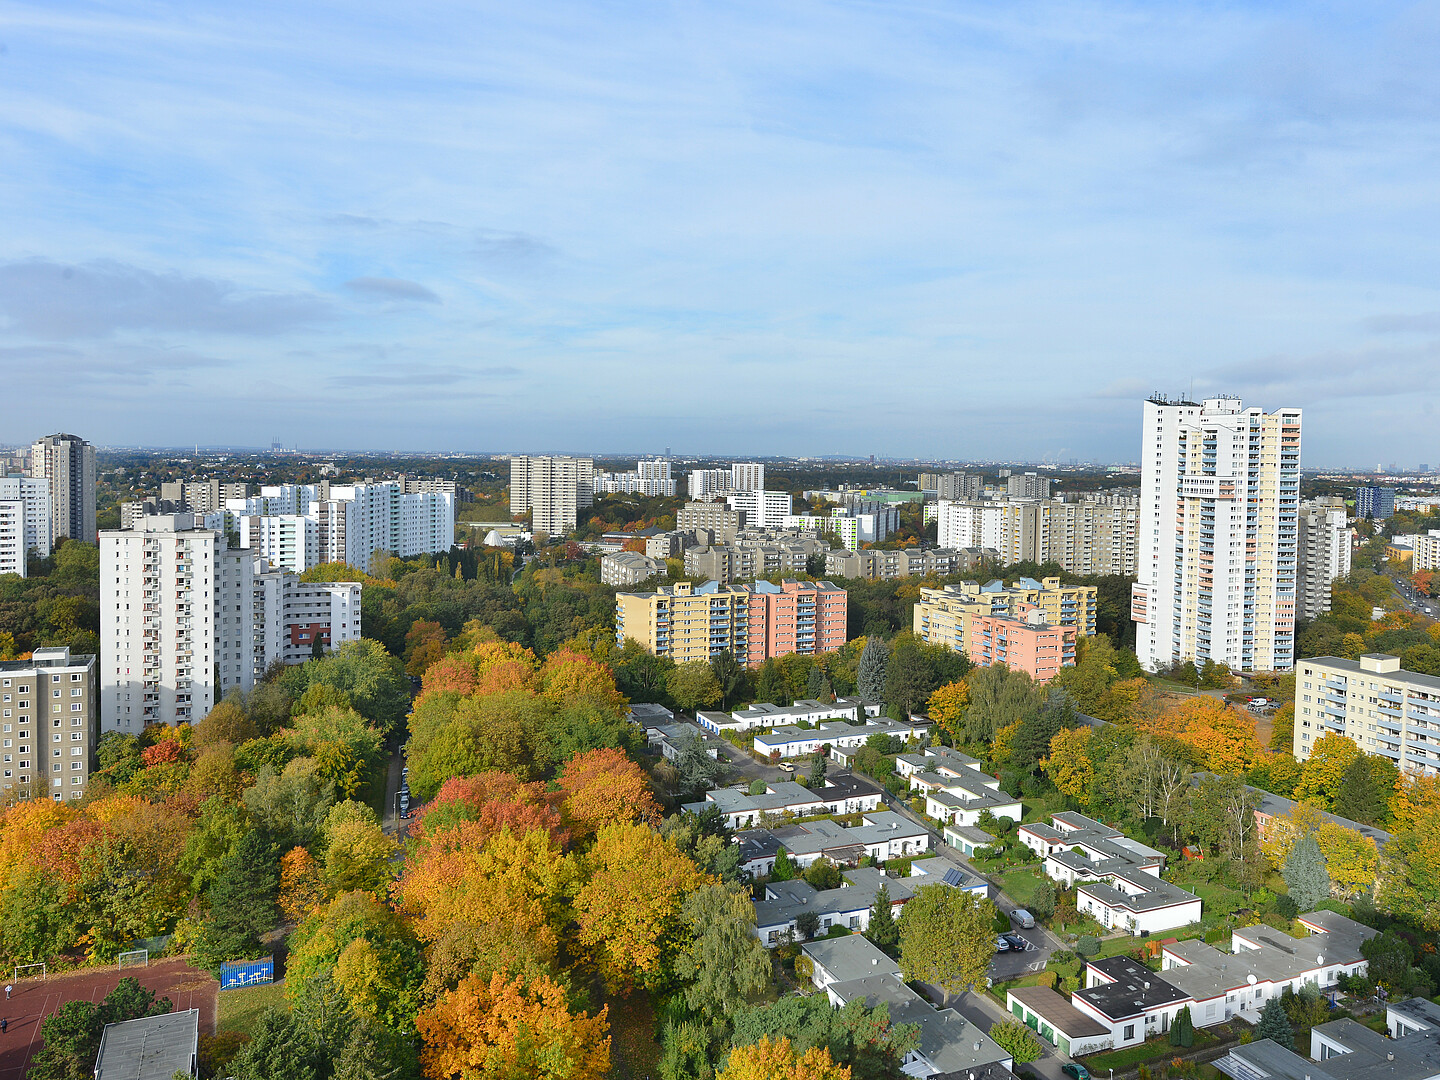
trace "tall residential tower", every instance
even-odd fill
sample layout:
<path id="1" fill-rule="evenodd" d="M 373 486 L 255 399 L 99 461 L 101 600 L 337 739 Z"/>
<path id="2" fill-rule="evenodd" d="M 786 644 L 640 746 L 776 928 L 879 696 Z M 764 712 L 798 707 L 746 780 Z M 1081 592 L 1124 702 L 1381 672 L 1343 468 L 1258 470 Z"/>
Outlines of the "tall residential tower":
<path id="1" fill-rule="evenodd" d="M 96 464 L 94 447 L 83 439 L 70 434 L 58 433 L 39 440 L 31 448 L 31 477 L 49 479 L 52 522 L 52 543 L 64 538 L 80 540 L 87 543 L 97 543 L 96 508 Z"/>
<path id="2" fill-rule="evenodd" d="M 1201 403 L 1157 397 L 1145 402 L 1137 576 L 1132 595 L 1132 617 L 1137 624 L 1136 652 L 1144 667 L 1157 671 L 1179 661 L 1214 661 L 1237 671 L 1289 670 L 1294 664 L 1301 411 L 1289 408 L 1269 414 L 1228 397 L 1207 398 Z"/>

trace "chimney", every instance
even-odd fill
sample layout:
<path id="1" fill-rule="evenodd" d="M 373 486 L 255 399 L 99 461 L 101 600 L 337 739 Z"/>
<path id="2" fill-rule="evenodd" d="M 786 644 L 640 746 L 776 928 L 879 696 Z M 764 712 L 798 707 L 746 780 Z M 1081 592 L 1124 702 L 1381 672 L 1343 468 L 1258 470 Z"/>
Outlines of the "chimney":
<path id="1" fill-rule="evenodd" d="M 878 965 L 878 958 L 872 958 L 872 966 L 874 965 Z"/>
<path id="2" fill-rule="evenodd" d="M 1394 1056 L 1393 1052 L 1387 1052 L 1387 1061 L 1394 1061 Z"/>

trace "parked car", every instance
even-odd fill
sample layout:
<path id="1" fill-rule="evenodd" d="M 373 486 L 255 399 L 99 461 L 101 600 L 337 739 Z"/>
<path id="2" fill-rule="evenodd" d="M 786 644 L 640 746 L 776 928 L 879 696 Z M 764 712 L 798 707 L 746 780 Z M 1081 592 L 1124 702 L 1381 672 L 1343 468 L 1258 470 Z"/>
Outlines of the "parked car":
<path id="1" fill-rule="evenodd" d="M 1061 1066 L 1062 1073 L 1077 1080 L 1090 1080 L 1091 1075 L 1086 1068 L 1086 1067 L 1077 1063 L 1068 1063 Z"/>
<path id="2" fill-rule="evenodd" d="M 996 937 L 995 946 L 995 951 L 1000 952 L 1009 951 L 1010 947 L 1008 940 L 1004 935 Z"/>
<path id="3" fill-rule="evenodd" d="M 1023 937 L 1016 933 L 1006 933 L 1000 936 L 1008 945 L 1011 950 L 1018 951 L 1027 951 L 1030 943 Z"/>
<path id="4" fill-rule="evenodd" d="M 786 773 L 794 773 L 796 770 L 794 765 L 788 762 L 783 762 L 778 765 L 779 770 Z"/>
<path id="5" fill-rule="evenodd" d="M 1034 928 L 1036 924 L 1033 915 L 1023 908 L 1017 908 L 1011 914 L 1012 921 L 1018 926 L 1023 929 Z"/>
<path id="6" fill-rule="evenodd" d="M 408 791 L 400 793 L 400 817 L 407 820 L 410 816 L 410 796 Z"/>

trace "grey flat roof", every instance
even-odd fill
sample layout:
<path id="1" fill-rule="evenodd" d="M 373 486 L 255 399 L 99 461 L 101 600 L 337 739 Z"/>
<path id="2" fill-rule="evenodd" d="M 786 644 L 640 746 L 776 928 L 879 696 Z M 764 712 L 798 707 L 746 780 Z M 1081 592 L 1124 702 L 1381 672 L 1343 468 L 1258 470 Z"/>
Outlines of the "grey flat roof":
<path id="1" fill-rule="evenodd" d="M 823 966 L 837 982 L 847 982 L 879 974 L 898 978 L 900 971 L 899 964 L 892 960 L 862 935 L 853 934 L 848 936 L 803 943 L 802 950 L 818 965 Z"/>
<path id="2" fill-rule="evenodd" d="M 1101 1014 L 1118 1021 L 1185 999 L 1190 996 L 1169 983 L 1158 974 L 1127 958 L 1115 957 L 1123 964 L 1110 964 L 1107 972 L 1116 982 L 1076 991 L 1071 998 L 1081 998 L 1096 1008 Z"/>
<path id="3" fill-rule="evenodd" d="M 1260 1080 L 1263 1076 L 1275 1080 L 1337 1080 L 1336 1075 L 1323 1069 L 1309 1060 L 1269 1039 L 1265 1039 L 1233 1047 L 1229 1054 L 1211 1062 L 1219 1071 L 1235 1080 Z M 1344 1059 L 1333 1058 L 1326 1062 L 1327 1066 Z"/>
<path id="4" fill-rule="evenodd" d="M 1062 1033 L 1072 1038 L 1108 1035 L 1110 1030 L 1091 1017 L 1079 1011 L 1057 992 L 1047 987 L 1032 986 L 1014 988 L 1007 993 Z"/>
<path id="5" fill-rule="evenodd" d="M 193 1009 L 178 1013 L 172 1013 L 105 1025 L 95 1067 L 95 1080 L 170 1080 L 177 1071 L 192 1075 L 197 1047 L 199 1011 Z"/>

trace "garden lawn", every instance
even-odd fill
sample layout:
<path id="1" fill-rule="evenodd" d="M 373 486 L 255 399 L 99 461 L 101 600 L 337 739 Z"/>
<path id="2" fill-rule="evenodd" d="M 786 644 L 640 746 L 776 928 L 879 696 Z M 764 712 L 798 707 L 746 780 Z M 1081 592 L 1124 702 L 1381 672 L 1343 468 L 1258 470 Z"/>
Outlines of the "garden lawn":
<path id="1" fill-rule="evenodd" d="M 1156 1059 L 1178 1057 L 1195 1051 L 1215 1042 L 1217 1037 L 1196 1028 L 1193 1048 L 1183 1048 L 1170 1045 L 1168 1034 L 1154 1037 L 1141 1044 L 1119 1050 L 1107 1051 L 1084 1057 L 1083 1064 L 1095 1075 L 1113 1069 L 1118 1073 L 1142 1063 Z"/>
<path id="2" fill-rule="evenodd" d="M 218 992 L 218 1005 L 217 1032 L 233 1031 L 248 1035 L 254 1032 L 262 1013 L 272 1007 L 289 1012 L 283 981 L 267 985 L 229 989 Z"/>
<path id="3" fill-rule="evenodd" d="M 1021 907 L 1026 907 L 1038 888 L 1042 879 L 1040 871 L 1028 870 L 1016 870 L 1001 875 L 1000 880 L 1003 891 Z"/>
<path id="4" fill-rule="evenodd" d="M 1181 886 L 1201 897 L 1204 904 L 1203 910 L 1207 916 L 1223 917 L 1231 914 L 1246 905 L 1243 894 L 1236 890 L 1224 885 L 1213 883 L 1199 883 Z"/>

